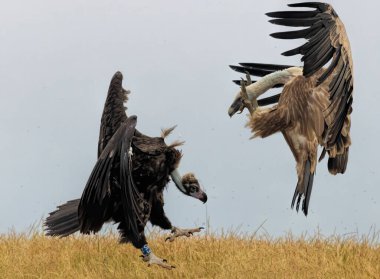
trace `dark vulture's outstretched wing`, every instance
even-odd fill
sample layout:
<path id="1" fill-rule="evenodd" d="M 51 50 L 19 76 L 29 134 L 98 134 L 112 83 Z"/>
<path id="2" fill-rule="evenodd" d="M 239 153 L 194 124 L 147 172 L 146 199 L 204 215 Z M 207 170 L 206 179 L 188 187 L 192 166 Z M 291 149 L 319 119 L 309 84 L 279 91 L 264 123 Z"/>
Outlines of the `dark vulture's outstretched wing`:
<path id="1" fill-rule="evenodd" d="M 81 198 L 78 209 L 78 213 L 80 225 L 80 231 L 83 233 L 97 232 L 102 227 L 103 223 L 110 218 L 109 213 L 113 206 L 111 188 L 111 183 L 119 183 L 121 190 L 121 200 L 126 223 L 138 239 L 138 226 L 141 222 L 145 205 L 138 192 L 136 187 L 133 182 L 132 175 L 130 147 L 135 132 L 135 128 L 137 120 L 137 116 L 131 116 L 126 121 L 121 123 L 118 129 L 109 141 L 101 153 L 95 166 L 89 178 Z M 111 181 L 111 172 L 115 164 L 119 164 L 120 173 L 118 174 L 119 181 Z"/>
<path id="2" fill-rule="evenodd" d="M 102 227 L 103 223 L 110 219 L 113 208 L 115 202 L 121 202 L 126 224 L 137 239 L 139 238 L 138 227 L 144 217 L 146 204 L 141 197 L 134 184 L 132 178 L 131 158 L 130 149 L 133 136 L 138 132 L 135 129 L 137 118 L 136 116 L 127 117 L 125 110 L 124 103 L 127 99 L 128 91 L 122 88 L 123 75 L 118 71 L 113 77 L 111 81 L 107 98 L 102 116 L 98 149 L 98 160 L 88 180 L 81 198 L 76 200 L 70 201 L 58 207 L 58 209 L 50 214 L 45 223 L 47 235 L 52 235 L 67 236 L 79 230 L 83 233 L 97 232 Z M 111 192 L 111 184 L 121 189 L 116 199 Z"/>
<path id="3" fill-rule="evenodd" d="M 98 146 L 98 158 L 106 146 L 108 142 L 118 129 L 121 123 L 126 121 L 127 117 L 126 112 L 125 114 L 126 107 L 124 107 L 124 103 L 128 100 L 129 91 L 125 90 L 122 86 L 123 76 L 121 72 L 116 72 L 112 78 L 110 83 L 106 101 L 104 107 L 103 114 L 102 114 L 100 130 Z"/>
<path id="4" fill-rule="evenodd" d="M 272 37 L 283 39 L 295 39 L 304 38 L 309 41 L 301 46 L 286 52 L 282 55 L 289 56 L 301 54 L 304 65 L 303 72 L 304 76 L 309 77 L 315 74 L 320 70 L 331 60 L 332 60 L 328 67 L 319 75 L 317 85 L 327 82 L 330 101 L 329 108 L 325 111 L 326 129 L 324 135 L 325 147 L 328 151 L 335 145 L 339 145 L 346 132 L 341 133 L 343 128 L 349 121 L 349 116 L 352 110 L 353 74 L 353 65 L 351 53 L 350 44 L 343 24 L 331 5 L 323 3 L 313 2 L 304 2 L 306 3 L 289 4 L 290 7 L 302 7 L 315 8 L 314 10 L 304 11 L 294 11 L 272 12 L 266 15 L 277 19 L 270 20 L 271 23 L 281 25 L 295 27 L 309 27 L 301 30 L 282 32 L 271 34 Z"/>
<path id="5" fill-rule="evenodd" d="M 104 222 L 110 219 L 114 204 L 114 197 L 111 192 L 111 185 L 115 185 L 121 189 L 121 195 L 116 202 L 121 202 L 125 219 L 124 221 L 137 239 L 139 238 L 138 227 L 144 217 L 144 209 L 147 205 L 141 197 L 136 187 L 133 182 L 130 149 L 133 137 L 137 132 L 135 128 L 137 120 L 136 116 L 127 117 L 125 110 L 124 104 L 128 99 L 127 95 L 129 92 L 122 87 L 123 76 L 120 72 L 116 72 L 111 80 L 107 97 L 102 115 L 98 147 L 98 160 L 89 178 L 81 198 L 78 209 L 78 213 L 80 224 L 80 229 L 82 233 L 96 232 L 101 228 Z M 115 172 L 117 169 L 120 173 L 114 173 L 111 177 L 111 171 Z"/>

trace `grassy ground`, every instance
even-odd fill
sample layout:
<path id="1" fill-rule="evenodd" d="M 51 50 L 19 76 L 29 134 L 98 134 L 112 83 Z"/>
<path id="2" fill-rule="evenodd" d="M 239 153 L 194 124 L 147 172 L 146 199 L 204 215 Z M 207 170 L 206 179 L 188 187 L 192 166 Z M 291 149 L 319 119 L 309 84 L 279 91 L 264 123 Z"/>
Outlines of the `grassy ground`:
<path id="1" fill-rule="evenodd" d="M 37 233 L 25 234 L 10 234 L 0 236 L 0 278 L 151 278 L 335 278 L 380 278 L 380 246 L 372 243 L 367 239 L 347 238 L 343 239 L 338 237 L 324 238 L 320 236 L 306 239 L 302 238 L 295 239 L 291 237 L 273 240 L 266 238 L 259 239 L 247 236 L 239 236 L 233 233 L 217 236 L 209 235 L 185 239 L 179 239 L 172 243 L 165 243 L 163 235 L 154 234 L 149 238 L 150 246 L 157 256 L 165 257 L 176 268 L 170 271 L 155 266 L 149 267 L 139 258 L 140 252 L 129 245 L 118 245 L 117 236 L 110 234 L 103 236 L 77 236 L 61 239 L 45 237 Z"/>

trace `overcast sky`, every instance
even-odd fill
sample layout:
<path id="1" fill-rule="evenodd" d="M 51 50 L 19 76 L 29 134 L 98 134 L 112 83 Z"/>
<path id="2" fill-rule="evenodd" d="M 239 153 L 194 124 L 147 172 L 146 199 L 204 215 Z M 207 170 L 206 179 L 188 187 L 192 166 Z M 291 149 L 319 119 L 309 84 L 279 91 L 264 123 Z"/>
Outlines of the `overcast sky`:
<path id="1" fill-rule="evenodd" d="M 205 224 L 207 215 L 213 230 L 241 227 L 244 232 L 254 231 L 266 219 L 264 227 L 271 235 L 279 236 L 290 230 L 297 235 L 306 231 L 312 233 L 318 228 L 325 234 L 358 232 L 367 234 L 372 226 L 380 227 L 379 120 L 379 82 L 380 43 L 378 10 L 380 6 L 376 1 L 330 1 L 346 25 L 351 42 L 355 66 L 355 85 L 351 135 L 353 144 L 346 174 L 334 177 L 328 173 L 326 160 L 318 164 L 308 217 L 289 208 L 297 180 L 293 157 L 281 134 L 265 139 L 249 140 L 250 134 L 245 127 L 246 115 L 238 115 L 231 119 L 227 116 L 227 110 L 238 89 L 231 81 L 241 76 L 229 69 L 227 65 L 242 62 L 261 62 L 299 65 L 299 57 L 284 58 L 279 54 L 303 42 L 275 40 L 268 35 L 282 29 L 267 22 L 266 12 L 286 9 L 285 1 L 215 1 L 190 0 L 186 1 L 163 0 L 117 1 L 46 1 L 3 1 L 0 11 L 0 95 L 0 153 L 0 232 L 4 233 L 13 228 L 20 232 L 39 221 L 58 205 L 70 199 L 79 198 L 96 160 L 97 146 L 100 117 L 111 77 L 118 69 L 124 73 L 124 86 L 132 91 L 128 105 L 128 113 L 138 115 L 138 130 L 152 136 L 159 136 L 161 128 L 179 124 L 169 140 L 186 140 L 180 172 L 194 171 L 204 185 L 209 197 L 207 205 L 182 195 L 171 182 L 165 195 L 166 211 L 173 224 L 186 227 Z"/>

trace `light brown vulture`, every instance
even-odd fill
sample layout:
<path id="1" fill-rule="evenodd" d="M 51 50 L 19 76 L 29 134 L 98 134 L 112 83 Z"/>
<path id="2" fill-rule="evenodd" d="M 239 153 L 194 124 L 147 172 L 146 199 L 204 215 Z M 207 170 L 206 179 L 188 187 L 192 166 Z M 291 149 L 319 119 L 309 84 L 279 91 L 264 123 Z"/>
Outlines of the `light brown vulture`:
<path id="1" fill-rule="evenodd" d="M 328 153 L 328 169 L 331 174 L 344 173 L 346 169 L 351 142 L 350 133 L 352 105 L 353 97 L 353 64 L 350 46 L 344 25 L 330 4 L 310 2 L 287 5 L 291 7 L 313 8 L 312 10 L 272 12 L 267 14 L 271 18 L 270 22 L 274 24 L 295 27 L 308 27 L 300 30 L 275 33 L 270 36 L 280 39 L 297 39 L 304 38 L 308 41 L 301 46 L 283 53 L 284 56 L 302 55 L 303 67 L 299 67 L 253 63 L 240 63 L 240 66 L 231 66 L 234 70 L 247 74 L 247 81 L 242 81 L 240 91 L 229 109 L 230 117 L 247 106 L 251 113 L 247 126 L 252 130 L 253 137 L 266 137 L 278 132 L 282 133 L 293 154 L 297 164 L 298 181 L 291 205 L 293 209 L 295 202 L 297 211 L 303 197 L 302 208 L 304 215 L 308 214 L 309 202 L 312 189 L 314 175 L 316 170 L 318 145 L 323 148 L 319 161 Z M 283 86 L 282 93 L 265 99 L 257 100 L 257 98 L 271 88 Z M 251 84 L 249 75 L 263 77 Z M 271 107 L 262 108 L 259 106 L 277 103 Z"/>

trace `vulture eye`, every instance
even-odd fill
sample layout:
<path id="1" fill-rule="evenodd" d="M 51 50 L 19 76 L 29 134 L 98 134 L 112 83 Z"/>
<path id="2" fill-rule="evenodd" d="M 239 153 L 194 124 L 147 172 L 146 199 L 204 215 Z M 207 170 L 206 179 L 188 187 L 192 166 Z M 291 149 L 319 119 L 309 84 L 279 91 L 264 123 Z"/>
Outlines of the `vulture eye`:
<path id="1" fill-rule="evenodd" d="M 190 185 L 190 192 L 193 193 L 198 191 L 198 188 L 196 186 L 192 185 Z"/>

